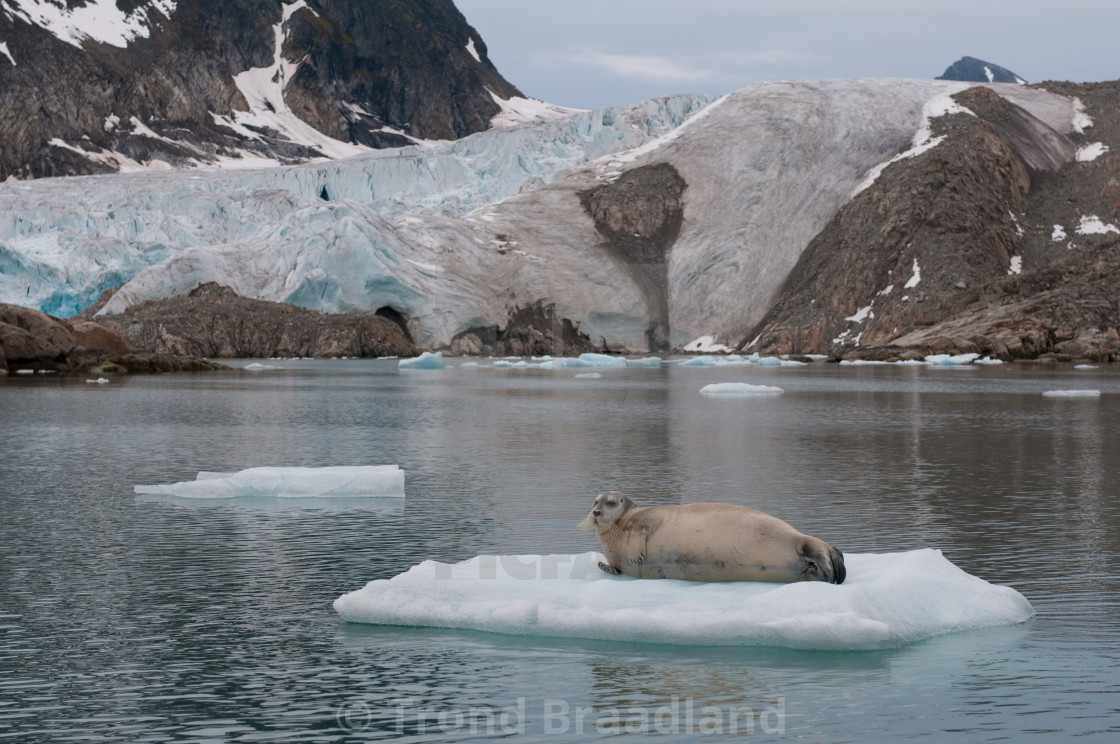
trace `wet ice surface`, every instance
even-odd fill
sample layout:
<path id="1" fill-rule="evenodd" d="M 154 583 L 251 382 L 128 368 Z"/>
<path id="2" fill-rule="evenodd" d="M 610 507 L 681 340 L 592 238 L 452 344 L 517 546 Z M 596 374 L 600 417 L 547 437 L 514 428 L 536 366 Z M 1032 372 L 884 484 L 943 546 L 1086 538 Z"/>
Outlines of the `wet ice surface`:
<path id="1" fill-rule="evenodd" d="M 291 361 L 267 375 L 173 375 L 121 379 L 103 387 L 54 376 L 10 376 L 0 387 L 0 738 L 18 742 L 100 741 L 486 741 L 491 737 L 437 727 L 472 707 L 525 711 L 523 742 L 575 741 L 575 718 L 567 734 L 545 732 L 546 704 L 562 702 L 609 722 L 610 711 L 673 705 L 762 711 L 783 704 L 785 738 L 814 742 L 889 742 L 924 739 L 1111 742 L 1116 736 L 1120 664 L 1120 583 L 1116 577 L 1120 508 L 1109 485 L 1120 481 L 1120 379 L 1113 367 L 1075 371 L 1067 367 L 746 367 L 601 370 L 601 380 L 574 380 L 577 370 L 485 369 L 401 375 L 395 362 Z M 857 556 L 938 548 L 960 570 L 1025 595 L 1038 614 L 1024 623 L 947 634 L 888 650 L 826 651 L 531 637 L 463 630 L 363 625 L 343 622 L 331 602 L 373 580 L 389 579 L 428 559 L 452 564 L 480 555 L 577 554 L 598 549 L 594 537 L 575 531 L 596 493 L 614 488 L 646 504 L 722 500 L 762 509 Z M 174 483 L 202 469 L 231 473 L 262 463 L 322 468 L 341 462 L 396 463 L 408 473 L 408 499 L 192 499 L 136 495 L 133 484 Z M 696 391 L 719 381 L 781 386 L 786 392 L 757 405 L 731 405 Z M 1095 401 L 1053 401 L 1041 392 L 1082 387 L 1101 390 Z M 680 729 L 658 741 L 740 740 Z M 357 723 L 363 708 L 371 714 L 361 734 L 338 723 Z"/>
<path id="2" fill-rule="evenodd" d="M 506 634 L 631 641 L 684 645 L 755 645 L 813 649 L 850 650 L 894 647 L 947 633 L 1024 622 L 1035 614 L 1028 601 L 1012 588 L 993 585 L 958 569 L 938 551 L 925 550 L 884 554 L 849 554 L 844 560 L 849 574 L 843 585 L 809 582 L 778 584 L 754 582 L 705 583 L 676 580 L 644 580 L 603 574 L 596 563 L 605 559 L 599 554 L 481 556 L 453 565 L 427 561 L 392 579 L 374 581 L 335 600 L 334 607 L 349 622 L 470 629 Z"/>

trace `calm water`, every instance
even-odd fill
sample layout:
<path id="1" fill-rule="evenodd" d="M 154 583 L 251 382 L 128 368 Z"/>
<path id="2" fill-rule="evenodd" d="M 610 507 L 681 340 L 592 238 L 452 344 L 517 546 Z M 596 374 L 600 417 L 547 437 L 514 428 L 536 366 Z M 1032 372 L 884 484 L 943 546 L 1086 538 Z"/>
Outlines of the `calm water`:
<path id="1" fill-rule="evenodd" d="M 459 370 L 398 373 L 392 361 L 287 362 L 278 372 L 140 377 L 95 386 L 80 380 L 0 377 L 0 741 L 448 741 L 600 739 L 645 728 L 670 741 L 750 740 L 854 741 L 1113 740 L 1120 727 L 1120 503 L 1120 371 L 1018 366 L 954 369 L 858 367 L 603 370 L 599 380 L 575 379 L 575 371 Z M 574 529 L 595 494 L 612 488 L 646 504 L 715 499 L 756 506 L 852 553 L 937 547 L 966 571 L 1022 591 L 1039 616 L 1025 625 L 948 636 L 891 651 L 831 653 L 759 648 L 704 648 L 520 638 L 469 632 L 345 625 L 330 608 L 336 596 L 430 558 L 453 561 L 487 553 L 583 552 L 598 545 Z M 192 501 L 136 496 L 132 485 L 191 479 L 198 470 L 235 470 L 252 465 L 393 464 L 407 470 L 405 504 L 369 502 Z M 704 383 L 736 380 L 781 386 L 784 396 L 713 401 L 697 394 Z M 1043 390 L 1099 388 L 1100 399 L 1052 399 Z"/>

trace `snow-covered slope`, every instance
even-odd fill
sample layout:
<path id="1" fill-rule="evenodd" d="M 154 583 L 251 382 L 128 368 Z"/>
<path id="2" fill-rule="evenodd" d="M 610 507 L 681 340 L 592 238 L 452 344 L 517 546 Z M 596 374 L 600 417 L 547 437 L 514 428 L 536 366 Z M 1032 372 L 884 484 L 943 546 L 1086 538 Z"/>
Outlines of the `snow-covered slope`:
<path id="1" fill-rule="evenodd" d="M 650 292 L 620 255 L 604 248 L 608 239 L 580 196 L 655 163 L 669 164 L 684 182 L 682 221 L 664 262 L 670 338 L 675 346 L 702 335 L 733 341 L 759 320 L 803 249 L 876 167 L 911 145 L 930 100 L 967 87 L 960 83 L 913 80 L 834 80 L 759 84 L 718 99 L 682 96 L 496 129 L 453 142 L 366 154 L 326 164 L 233 173 L 199 171 L 54 180 L 0 185 L 0 300 L 31 305 L 63 316 L 91 304 L 102 289 L 130 280 L 101 312 L 113 314 L 136 302 L 185 292 L 206 281 L 220 281 L 244 295 L 332 311 L 392 308 L 406 315 L 419 345 L 437 348 L 473 326 L 505 326 L 511 310 L 541 301 L 597 341 L 641 351 L 649 344 Z M 1074 105 L 1060 96 L 1015 86 L 1016 102 L 1056 128 L 1071 129 Z M 660 194 L 638 195 L 643 204 L 659 204 Z"/>

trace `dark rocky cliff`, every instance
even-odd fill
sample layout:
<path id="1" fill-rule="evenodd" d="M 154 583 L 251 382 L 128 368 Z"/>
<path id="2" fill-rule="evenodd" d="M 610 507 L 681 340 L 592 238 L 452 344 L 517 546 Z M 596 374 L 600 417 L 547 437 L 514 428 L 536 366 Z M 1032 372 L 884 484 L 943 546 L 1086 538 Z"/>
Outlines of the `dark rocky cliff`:
<path id="1" fill-rule="evenodd" d="M 299 142 L 267 128 L 236 128 L 221 119 L 250 107 L 234 80 L 237 74 L 275 64 L 277 33 L 287 6 L 291 15 L 283 27 L 282 59 L 299 65 L 284 87 L 284 103 L 298 117 L 329 138 L 374 147 L 398 146 L 410 142 L 408 136 L 425 139 L 456 138 L 485 129 L 499 108 L 490 92 L 504 99 L 521 94 L 489 63 L 484 42 L 449 0 L 307 0 L 297 11 L 279 0 L 119 0 L 116 6 L 146 30 L 122 46 L 87 38 L 71 44 L 32 19 L 17 0 L 0 0 L 0 38 L 7 50 L 0 61 L 0 178 L 89 174 L 118 170 L 114 152 L 143 164 L 159 159 L 173 166 L 205 163 L 250 152 L 283 162 L 297 162 L 322 155 L 313 143 Z M 56 0 L 55 5 L 78 9 L 85 0 Z M 174 6 L 166 18 L 160 9 Z"/>

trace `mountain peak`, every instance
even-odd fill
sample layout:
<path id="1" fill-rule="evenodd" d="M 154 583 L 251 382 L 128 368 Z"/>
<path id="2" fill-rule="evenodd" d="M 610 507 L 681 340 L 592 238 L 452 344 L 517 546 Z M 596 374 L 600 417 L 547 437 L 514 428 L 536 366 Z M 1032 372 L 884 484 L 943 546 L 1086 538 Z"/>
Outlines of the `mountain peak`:
<path id="1" fill-rule="evenodd" d="M 1006 68 L 971 56 L 964 56 L 948 67 L 943 74 L 934 79 L 970 82 L 985 82 L 1026 84 L 1025 80 Z"/>

